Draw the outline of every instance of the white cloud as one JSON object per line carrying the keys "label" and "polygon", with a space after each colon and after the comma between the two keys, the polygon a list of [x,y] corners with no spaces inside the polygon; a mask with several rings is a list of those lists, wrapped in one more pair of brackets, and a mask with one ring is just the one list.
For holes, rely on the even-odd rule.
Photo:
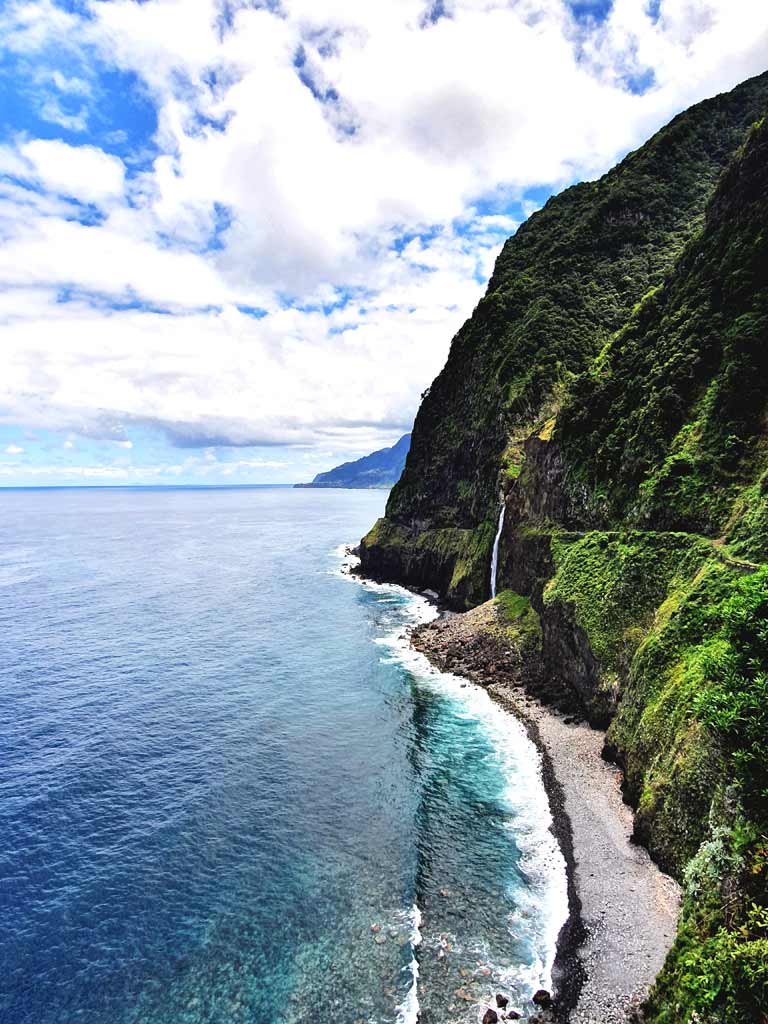
{"label": "white cloud", "polygon": [[67,94],[87,97],[91,95],[92,91],[90,83],[84,79],[76,76],[68,76],[57,70],[47,72],[43,71],[43,76],[37,80],[45,82],[49,81],[61,92]]}
{"label": "white cloud", "polygon": [[18,446],[14,444],[10,444],[5,448],[5,453],[11,455],[16,455],[24,453],[24,448]]}
{"label": "white cloud", "polygon": [[[5,46],[33,61],[60,47],[84,70],[103,65],[134,73],[158,110],[157,155],[139,174],[95,146],[25,138],[0,148],[0,171],[15,180],[0,185],[0,300],[0,420],[115,437],[131,424],[158,424],[187,444],[210,440],[329,446],[339,451],[381,446],[411,422],[421,392],[441,367],[451,336],[479,298],[503,237],[517,226],[504,203],[518,197],[526,215],[537,205],[523,196],[528,187],[597,175],[681,108],[763,69],[768,45],[768,8],[751,0],[663,0],[654,21],[644,0],[616,0],[607,22],[597,26],[576,23],[560,0],[455,0],[445,5],[451,15],[425,27],[426,0],[362,3],[358,0],[283,0],[279,14],[234,3],[231,27],[225,27],[214,0],[90,1],[87,19],[42,0],[7,4],[0,26]],[[95,90],[89,74],[42,69],[37,78],[45,87],[84,104],[76,129],[85,129]],[[72,200],[98,204],[104,216],[96,224],[77,223]],[[642,96],[629,91],[626,81],[653,73],[653,84]],[[266,311],[260,320],[238,311],[237,305]]]}
{"label": "white cloud", "polygon": [[346,450],[378,445],[408,427],[420,393],[439,369],[445,353],[445,340],[458,328],[465,313],[479,297],[482,287],[473,277],[479,258],[452,235],[426,246],[415,244],[382,266],[380,293],[325,315],[321,310],[276,309],[259,320],[228,304],[220,311],[194,311],[172,316],[133,309],[118,311],[95,308],[87,302],[58,303],[54,292],[28,290],[24,304],[15,293],[0,294],[0,322],[4,322],[4,342],[0,352],[0,410],[6,423],[31,419],[48,428],[109,435],[112,425],[148,424],[163,426],[183,442],[230,440],[237,443],[310,444],[318,438]]}
{"label": "white cloud", "polygon": [[39,107],[39,116],[44,120],[52,124],[56,124],[71,132],[81,133],[86,130],[88,123],[87,111],[83,108],[78,113],[69,113],[64,110],[58,99],[54,96],[49,96],[42,101]]}
{"label": "white cloud", "polygon": [[121,160],[91,145],[71,146],[59,140],[43,139],[34,139],[19,145],[19,151],[31,166],[34,177],[51,191],[66,196],[72,196],[86,202],[100,203],[122,195],[124,187],[124,166]]}
{"label": "white cloud", "polygon": [[250,474],[283,469],[288,464],[281,461],[262,459],[241,459],[215,464],[206,463],[199,457],[191,456],[179,462],[135,465],[110,465],[94,463],[82,465],[72,465],[32,463],[22,465],[0,461],[0,477],[11,477],[15,479],[68,481],[79,480],[110,481],[126,483],[186,479],[200,479],[210,483]]}
{"label": "white cloud", "polygon": [[[93,227],[59,217],[44,216],[32,217],[26,214],[10,224],[5,243],[0,252],[0,278],[4,283],[24,287],[36,285],[75,287],[84,292],[95,292],[118,299],[137,298],[149,303],[165,306],[203,306],[237,300],[238,295],[222,278],[210,262],[191,253],[162,247],[133,229],[134,225],[122,226],[117,218]],[[240,292],[240,301],[246,301],[244,292]],[[0,207],[0,227],[3,212]]]}

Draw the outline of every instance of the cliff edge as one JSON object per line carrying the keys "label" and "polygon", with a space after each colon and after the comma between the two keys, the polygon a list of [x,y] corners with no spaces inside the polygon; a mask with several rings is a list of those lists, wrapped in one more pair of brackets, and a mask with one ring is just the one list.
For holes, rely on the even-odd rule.
{"label": "cliff edge", "polygon": [[485,297],[454,340],[446,366],[422,401],[402,479],[391,493],[386,512],[361,543],[362,570],[371,576],[434,589],[451,609],[472,609],[489,597],[491,552],[502,507],[505,515],[498,545],[497,599],[517,622],[503,649],[523,685],[543,700],[607,730],[604,754],[622,768],[625,798],[635,807],[634,836],[683,887],[682,913],[676,939],[642,1012],[655,1024],[764,1024],[768,1005],[768,135],[768,73],[686,111],[599,181],[577,185],[549,201],[503,248]]}

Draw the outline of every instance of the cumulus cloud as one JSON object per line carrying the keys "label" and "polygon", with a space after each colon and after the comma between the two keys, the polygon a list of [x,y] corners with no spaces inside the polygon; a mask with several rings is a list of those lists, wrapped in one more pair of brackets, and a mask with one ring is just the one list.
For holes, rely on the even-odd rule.
{"label": "cumulus cloud", "polygon": [[45,139],[35,139],[22,143],[19,147],[19,152],[29,163],[32,177],[50,191],[66,196],[71,196],[86,202],[100,203],[121,195],[123,191],[125,169],[122,160],[90,145],[73,146],[59,140]]}
{"label": "cumulus cloud", "polygon": [[[127,162],[93,144],[16,136],[0,148],[0,246],[1,420],[114,437],[133,423],[160,427],[179,444],[330,445],[355,452],[391,439],[410,425],[422,392],[443,363],[451,336],[476,303],[504,238],[534,206],[526,190],[596,176],[686,105],[764,69],[768,38],[768,9],[752,0],[660,0],[616,0],[606,20],[576,19],[562,0],[445,0],[438,18],[424,0],[397,0],[384,4],[344,0],[285,0],[276,7],[209,0],[86,0],[78,13],[44,0],[17,0],[0,15],[0,31],[6,49],[37,65],[35,82],[81,104],[69,129],[84,130],[96,107],[98,69],[130,74],[157,111],[157,130]],[[69,71],[45,66],[58,51],[68,54]],[[77,214],[83,204],[98,208],[98,216]]]}

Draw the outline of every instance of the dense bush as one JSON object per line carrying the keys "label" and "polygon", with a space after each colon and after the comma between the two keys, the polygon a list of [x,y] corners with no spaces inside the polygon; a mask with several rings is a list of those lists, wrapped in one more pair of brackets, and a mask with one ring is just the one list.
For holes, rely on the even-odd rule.
{"label": "dense bush", "polygon": [[704,641],[696,651],[693,668],[706,683],[694,702],[694,710],[704,723],[719,733],[734,762],[736,778],[756,816],[768,818],[768,566],[739,580],[718,610],[719,629]]}

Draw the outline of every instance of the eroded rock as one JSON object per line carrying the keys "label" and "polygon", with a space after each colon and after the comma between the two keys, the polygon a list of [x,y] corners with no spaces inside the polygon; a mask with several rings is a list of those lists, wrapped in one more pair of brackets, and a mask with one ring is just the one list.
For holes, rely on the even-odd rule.
{"label": "eroded rock", "polygon": [[553,1001],[550,993],[544,989],[540,989],[532,996],[532,1002],[539,1007],[543,1009],[547,1009],[551,1007]]}

